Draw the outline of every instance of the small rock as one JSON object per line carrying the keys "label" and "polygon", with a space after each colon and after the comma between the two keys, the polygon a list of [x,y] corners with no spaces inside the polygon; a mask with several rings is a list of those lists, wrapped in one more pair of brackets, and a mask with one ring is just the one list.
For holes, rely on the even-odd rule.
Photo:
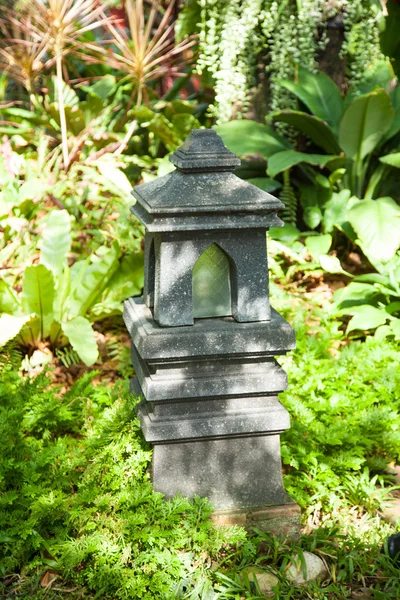
{"label": "small rock", "polygon": [[243,569],[242,572],[246,573],[250,581],[254,581],[256,579],[261,593],[265,595],[269,595],[273,596],[273,592],[272,588],[278,584],[279,580],[275,575],[270,572],[257,567],[250,566]]}
{"label": "small rock", "polygon": [[301,559],[298,554],[295,555],[287,571],[287,578],[296,585],[301,585],[311,580],[318,580],[322,582],[330,576],[323,560],[318,556],[305,550],[303,554],[306,567],[306,578],[304,578]]}

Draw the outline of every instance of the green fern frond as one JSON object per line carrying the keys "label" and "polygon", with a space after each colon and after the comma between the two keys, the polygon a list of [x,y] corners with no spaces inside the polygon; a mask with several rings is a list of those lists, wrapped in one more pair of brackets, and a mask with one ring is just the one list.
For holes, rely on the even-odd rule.
{"label": "green fern frond", "polygon": [[66,368],[70,368],[71,366],[81,364],[82,362],[79,356],[75,350],[71,347],[67,347],[62,349],[56,349],[55,354],[60,359],[62,363]]}
{"label": "green fern frond", "polygon": [[280,194],[280,199],[285,206],[280,215],[285,223],[290,224],[296,227],[297,215],[297,199],[293,188],[290,181],[290,168],[283,172],[283,186],[282,190]]}
{"label": "green fern frond", "polygon": [[1,349],[0,354],[0,374],[6,365],[8,369],[17,371],[20,367],[23,359],[23,355],[17,344],[16,340],[11,340]]}

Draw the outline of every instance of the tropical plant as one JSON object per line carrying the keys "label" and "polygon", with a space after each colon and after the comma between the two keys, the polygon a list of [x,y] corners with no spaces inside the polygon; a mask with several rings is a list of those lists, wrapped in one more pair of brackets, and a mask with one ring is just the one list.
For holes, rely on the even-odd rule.
{"label": "tropical plant", "polygon": [[[343,72],[347,62],[347,76],[350,84],[359,80],[360,74],[369,66],[383,58],[378,35],[385,22],[383,4],[369,0],[341,0],[327,2],[323,0],[248,0],[231,2],[226,0],[192,0],[185,3],[178,20],[180,36],[198,32],[199,50],[197,58],[197,69],[206,81],[211,81],[216,93],[215,102],[210,108],[218,123],[224,123],[238,115],[246,113],[252,104],[253,111],[267,105],[271,111],[293,106],[293,97],[278,83],[282,78],[294,80],[299,65],[315,72],[328,46],[336,50],[335,61],[343,65],[338,70]],[[329,39],[334,26],[341,32],[335,41]]]}
{"label": "tropical plant", "polygon": [[351,317],[347,325],[346,333],[357,332],[357,335],[364,335],[366,331],[375,331],[375,337],[380,340],[389,336],[393,336],[400,341],[400,256],[398,252],[391,260],[385,263],[374,262],[377,272],[355,276],[346,287],[336,291],[334,297],[334,304],[336,316],[350,315]]}
{"label": "tropical plant", "polygon": [[[374,198],[385,171],[381,166],[371,172],[371,160],[374,152],[382,153],[383,146],[400,132],[400,96],[398,87],[389,93],[393,76],[393,72],[389,63],[383,62],[366,72],[360,83],[354,88],[350,88],[345,98],[341,97],[340,92],[335,83],[324,73],[314,74],[304,69],[299,69],[297,82],[281,81],[282,85],[294,94],[297,98],[309,111],[284,110],[271,115],[273,121],[286,123],[297,129],[317,146],[327,152],[328,156],[316,154],[307,157],[307,153],[296,153],[292,151],[274,156],[269,162],[268,171],[272,177],[296,164],[304,163],[315,164],[323,167],[331,163],[331,171],[336,172],[333,176],[340,189],[349,189],[352,194],[360,198]],[[338,167],[345,168],[345,172],[337,172]],[[342,156],[342,160],[333,160],[337,156]],[[370,179],[366,185],[367,172]]]}
{"label": "tropical plant", "polygon": [[17,295],[4,279],[0,283],[0,300],[1,346],[17,336],[18,342],[25,347],[36,348],[43,342],[49,342],[53,348],[62,347],[69,343],[86,365],[94,364],[99,354],[91,322],[122,311],[121,301],[132,295],[141,293],[143,267],[141,254],[132,254],[121,257],[121,251],[116,240],[109,249],[103,246],[86,259],[79,260],[69,267],[67,263],[67,255],[71,247],[70,216],[66,210],[54,210],[48,216],[45,230],[42,238],[40,252],[40,263],[26,268],[23,277],[21,294]]}
{"label": "tropical plant", "polygon": [[[71,53],[83,60],[95,60],[94,57],[100,46],[84,38],[87,33],[106,24],[111,19],[104,14],[103,6],[94,0],[33,0],[29,2],[24,2],[18,12],[10,8],[6,9],[3,18],[3,30],[7,34],[3,42],[6,48],[3,54],[3,60],[8,60],[14,67],[9,73],[14,77],[18,68],[22,67],[20,74],[17,78],[32,94],[32,85],[39,72],[54,63],[56,67],[56,74],[55,78],[60,126],[61,130],[63,162],[66,169],[69,163],[68,133],[64,101],[65,58]],[[16,30],[17,38],[13,35]]]}
{"label": "tropical plant", "polygon": [[32,106],[36,105],[37,81],[40,75],[54,64],[55,58],[48,55],[48,41],[46,36],[39,36],[31,15],[19,12],[4,6],[0,20],[0,69],[4,75],[16,81],[26,89],[29,95]]}
{"label": "tropical plant", "polygon": [[[350,239],[355,240],[362,227],[357,226],[355,216],[361,214],[370,219],[369,236],[379,237],[384,246],[382,259],[389,260],[398,247],[398,235],[391,236],[381,235],[382,221],[387,223],[384,228],[386,233],[396,209],[394,203],[378,197],[379,192],[386,183],[391,166],[395,166],[399,155],[394,153],[376,158],[388,148],[396,146],[400,129],[400,87],[389,93],[393,73],[388,63],[380,63],[373,69],[366,72],[364,78],[342,98],[337,87],[331,79],[322,73],[314,74],[300,67],[297,82],[283,81],[282,85],[294,93],[309,112],[298,110],[283,110],[272,115],[272,120],[282,122],[296,128],[315,145],[329,153],[321,154],[296,150],[269,126],[248,121],[232,122],[222,125],[218,129],[229,148],[241,156],[261,155],[268,163],[267,172],[268,178],[258,179],[253,182],[269,190],[279,174],[283,174],[283,187],[280,196],[285,203],[284,220],[297,226],[298,218],[298,198],[302,207],[301,221],[312,230],[320,226],[323,232],[332,233],[335,227],[344,232]],[[347,215],[347,210],[354,206],[351,220]],[[356,207],[361,198],[364,205]]]}
{"label": "tropical plant", "polygon": [[[174,37],[174,23],[173,15],[175,0],[170,1],[165,10],[160,0],[150,0],[150,10],[147,14],[143,0],[127,0],[125,5],[128,21],[128,30],[111,21],[106,22],[106,27],[111,36],[111,41],[114,47],[113,49],[108,48],[103,50],[103,58],[111,67],[124,74],[123,82],[129,82],[131,90],[130,99],[126,108],[126,114],[133,104],[137,107],[141,105],[143,101],[148,105],[150,100],[149,87],[166,75],[170,78],[180,74],[178,70],[183,68],[183,53],[193,45],[195,41],[186,39],[175,44]],[[117,153],[121,153],[125,149],[136,127],[134,119],[127,129],[123,143]]]}

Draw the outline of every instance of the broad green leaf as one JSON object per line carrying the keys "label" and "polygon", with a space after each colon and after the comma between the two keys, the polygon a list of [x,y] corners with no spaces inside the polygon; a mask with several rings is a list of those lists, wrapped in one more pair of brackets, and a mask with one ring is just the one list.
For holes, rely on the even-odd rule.
{"label": "broad green leaf", "polygon": [[[351,191],[346,189],[337,193],[333,193],[331,199],[326,203],[323,218],[324,231],[328,233],[332,232],[335,226],[342,231],[345,225],[348,221],[347,216],[347,211],[349,207],[349,203],[351,196]],[[351,239],[354,239],[354,235]]]}
{"label": "broad green leaf", "polygon": [[378,290],[372,285],[365,283],[352,282],[346,286],[336,291],[333,298],[335,304],[345,315],[347,308],[368,303],[372,303],[380,294]]}
{"label": "broad green leaf", "polygon": [[15,336],[19,334],[22,328],[25,324],[30,319],[30,315],[19,317],[4,313],[0,317],[0,347],[4,346],[8,341],[12,340]]}
{"label": "broad green leaf", "polygon": [[67,263],[67,254],[70,250],[71,246],[71,226],[69,213],[65,210],[54,210],[49,215],[47,219],[41,246],[40,262],[43,264],[52,272],[57,285],[63,271],[64,267]]}
{"label": "broad green leaf", "polygon": [[67,264],[64,267],[63,273],[59,279],[55,297],[53,305],[54,313],[55,320],[59,322],[63,320],[65,304],[71,289],[71,271]]}
{"label": "broad green leaf", "polygon": [[0,280],[0,312],[3,312],[11,314],[15,314],[20,307],[19,301],[13,290],[4,280]]}
{"label": "broad green leaf", "polygon": [[391,100],[395,113],[393,121],[391,126],[387,133],[385,134],[384,139],[385,141],[390,139],[396,135],[400,130],[400,87],[398,84],[395,89],[391,93]]}
{"label": "broad green leaf", "polygon": [[143,127],[154,118],[155,112],[150,109],[144,105],[139,106],[135,107],[129,111],[128,116],[129,116],[137,120]]}
{"label": "broad green leaf", "polygon": [[103,76],[91,86],[86,86],[84,89],[91,95],[95,95],[99,97],[104,101],[114,92],[116,83],[116,78],[112,75],[108,74]]}
{"label": "broad green leaf", "polygon": [[25,313],[29,314],[33,313],[38,316],[40,323],[40,335],[42,340],[49,335],[51,324],[54,320],[53,305],[55,292],[53,274],[43,265],[29,266],[24,273],[22,287],[22,305]]}
{"label": "broad green leaf", "polygon": [[394,333],[390,325],[382,325],[377,328],[375,332],[374,337],[377,341],[381,341],[385,339],[385,338],[389,336],[394,335]]}
{"label": "broad green leaf", "polygon": [[288,148],[288,143],[269,126],[249,120],[239,120],[226,123],[217,127],[216,130],[229,150],[240,157],[252,155],[260,155],[267,158],[278,152],[280,152]]}
{"label": "broad green leaf", "polygon": [[397,152],[382,156],[379,158],[380,162],[384,163],[397,168],[400,168],[400,152]]}
{"label": "broad green leaf", "polygon": [[365,200],[358,203],[347,211],[348,220],[357,234],[359,242],[367,257],[371,256],[375,260],[386,262],[390,260],[395,254],[400,245],[400,208],[392,198],[382,198],[375,200]]}
{"label": "broad green leaf", "polygon": [[303,162],[307,164],[315,165],[321,167],[325,167],[327,163],[337,157],[330,155],[321,155],[304,153],[293,150],[287,150],[276,153],[268,159],[268,165],[267,174],[274,179],[276,175],[294,166]]}
{"label": "broad green leaf", "polygon": [[160,113],[156,113],[151,121],[147,126],[148,130],[155,134],[156,137],[159,138],[170,152],[174,151],[181,142],[180,138],[172,124],[164,115]]}
{"label": "broad green leaf", "polygon": [[113,299],[121,301],[129,297],[141,294],[143,286],[144,272],[144,258],[142,252],[126,254],[120,262],[119,266],[109,281],[107,287],[106,292],[107,296],[112,297]]}
{"label": "broad green leaf", "polygon": [[255,178],[251,178],[247,180],[250,183],[261,189],[266,192],[270,193],[282,187],[281,183],[275,180],[268,177],[257,177]]}
{"label": "broad green leaf", "polygon": [[106,178],[121,190],[121,195],[125,195],[131,199],[130,193],[132,189],[132,185],[123,171],[115,166],[115,164],[109,160],[103,159],[95,162],[98,169],[102,176]]}
{"label": "broad green leaf", "polygon": [[157,176],[160,177],[169,173],[175,170],[175,169],[174,165],[170,162],[169,157],[171,155],[166,155],[166,156],[158,160]]}
{"label": "broad green leaf", "polygon": [[306,225],[311,229],[316,229],[322,221],[322,212],[320,207],[316,205],[312,206],[305,206],[303,213],[303,218]]}
{"label": "broad green leaf", "polygon": [[[329,185],[328,188],[320,186],[317,181],[319,176],[318,174],[315,178],[314,184],[299,184],[300,192],[300,202],[303,208],[305,208],[308,206],[318,206],[323,207],[328,202],[332,195],[332,191]],[[324,176],[323,178],[324,181],[328,181]]]}
{"label": "broad green leaf", "polygon": [[340,154],[341,149],[331,128],[325,121],[317,117],[304,112],[291,110],[283,110],[272,115],[273,120],[284,122],[292,126],[302,133],[309,137],[314,143],[330,153]]}
{"label": "broad green leaf", "polygon": [[274,227],[269,229],[269,236],[275,240],[278,240],[289,245],[293,243],[298,240],[301,234],[299,229],[294,226],[290,224],[284,224],[283,227]]}
{"label": "broad green leaf", "polygon": [[388,315],[384,309],[380,309],[369,305],[360,305],[352,308],[350,314],[354,315],[347,326],[346,333],[356,330],[367,330],[374,329],[385,324],[388,318]]}
{"label": "broad green leaf", "polygon": [[38,178],[32,178],[26,182],[19,188],[18,195],[18,203],[21,203],[28,199],[33,199],[44,194],[46,190],[46,185]]}
{"label": "broad green leaf", "polygon": [[400,301],[394,301],[385,306],[385,310],[390,314],[392,315],[392,314],[400,312]]}
{"label": "broad green leaf", "polygon": [[378,88],[382,88],[388,92],[389,92],[390,85],[395,76],[391,65],[389,61],[378,61],[378,62],[371,64],[362,74],[358,84],[350,88],[346,95],[345,104],[347,105],[358,96],[364,95],[370,93]]}
{"label": "broad green leaf", "polygon": [[395,318],[390,321],[390,326],[394,335],[395,335],[396,340],[400,339],[400,319],[396,318]]}
{"label": "broad green leaf", "polygon": [[194,115],[185,113],[180,113],[172,116],[171,121],[177,133],[182,140],[182,141],[190,134],[191,130],[196,129],[200,129],[201,125],[197,118]]}
{"label": "broad green leaf", "polygon": [[282,81],[281,84],[287,89],[296,95],[299,100],[304,103],[313,115],[327,122],[336,132],[343,112],[343,101],[339,89],[330,77],[321,72],[315,74],[300,66],[298,73],[298,82]]}
{"label": "broad green leaf", "polygon": [[339,131],[339,142],[346,155],[354,160],[361,161],[374,150],[391,126],[394,118],[394,109],[392,108],[389,95],[383,89],[358,98],[351,103],[346,110],[341,121]]}
{"label": "broad green leaf", "polygon": [[196,102],[192,101],[177,99],[178,100],[173,100],[170,104],[172,111],[179,114],[192,114],[195,112],[196,108]]}
{"label": "broad green leaf", "polygon": [[90,317],[95,316],[97,320],[103,318],[112,314],[121,313],[123,309],[123,301],[129,297],[141,294],[143,286],[144,271],[143,256],[143,252],[129,254],[123,257],[118,268],[109,281],[100,301],[94,306],[90,313]]}
{"label": "broad green leaf", "polygon": [[98,350],[97,343],[94,336],[94,332],[89,321],[82,316],[78,316],[68,321],[64,321],[61,323],[64,334],[67,336],[72,347],[77,353],[83,362],[88,366],[90,366],[95,363],[98,357]]}
{"label": "broad green leaf", "polygon": [[330,273],[341,273],[350,276],[348,272],[343,269],[339,260],[336,256],[332,256],[327,254],[322,254],[318,257],[322,268],[326,271]]}
{"label": "broad green leaf", "polygon": [[105,289],[110,279],[118,268],[119,264],[118,260],[121,253],[118,243],[114,242],[111,248],[99,247],[97,254],[90,257],[90,261],[81,261],[74,273],[71,269],[71,275],[77,275],[71,278],[71,292],[66,303],[66,310],[69,317],[74,317],[79,315],[84,316],[97,301]]}
{"label": "broad green leaf", "polygon": [[332,237],[328,234],[323,234],[325,235],[307,236],[305,239],[305,244],[314,259],[318,260],[321,254],[326,254],[329,252],[332,242]]}
{"label": "broad green leaf", "polygon": [[[63,80],[62,85],[62,91],[64,103],[65,107],[71,107],[79,105],[79,98],[76,92],[67,84]],[[49,104],[58,103],[58,88],[57,79],[54,75],[53,77],[51,77],[48,95],[48,100]]]}

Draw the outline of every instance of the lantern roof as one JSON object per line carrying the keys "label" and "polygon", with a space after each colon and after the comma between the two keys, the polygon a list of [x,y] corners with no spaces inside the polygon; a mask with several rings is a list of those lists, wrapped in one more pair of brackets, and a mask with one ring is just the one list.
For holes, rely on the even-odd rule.
{"label": "lantern roof", "polygon": [[214,130],[193,130],[180,148],[170,156],[170,160],[178,169],[152,181],[138,186],[131,192],[137,201],[131,210],[150,232],[197,230],[251,228],[265,228],[282,225],[276,213],[285,206],[275,197],[244,180],[236,176],[233,172],[240,164],[240,160],[224,146],[223,141]]}

